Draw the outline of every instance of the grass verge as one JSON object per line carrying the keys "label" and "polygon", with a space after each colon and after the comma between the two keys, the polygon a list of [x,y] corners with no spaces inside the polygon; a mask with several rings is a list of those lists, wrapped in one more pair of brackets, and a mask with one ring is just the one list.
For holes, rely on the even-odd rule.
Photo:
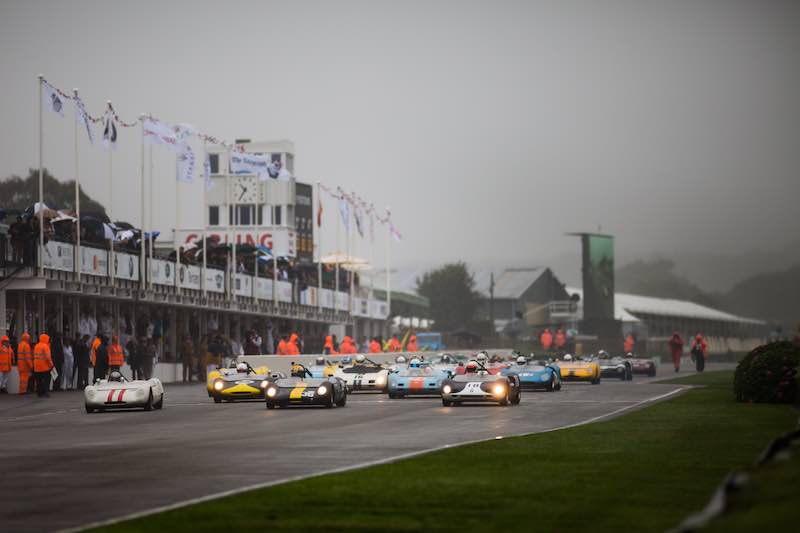
{"label": "grass verge", "polygon": [[268,531],[381,530],[398,531],[431,530],[504,531],[521,529],[587,531],[662,531],[678,524],[687,514],[702,508],[723,476],[731,469],[749,465],[770,439],[794,426],[796,417],[789,406],[735,404],[731,390],[732,372],[712,373],[677,381],[708,386],[695,389],[673,399],[608,421],[549,433],[469,445],[380,466],[289,483],[130,521],[105,529],[116,531],[211,531],[259,528]]}

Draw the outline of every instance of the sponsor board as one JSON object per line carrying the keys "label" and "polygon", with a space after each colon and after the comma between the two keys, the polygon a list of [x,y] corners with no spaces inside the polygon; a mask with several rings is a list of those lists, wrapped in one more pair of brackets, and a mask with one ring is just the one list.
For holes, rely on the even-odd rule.
{"label": "sponsor board", "polygon": [[116,252],[113,254],[114,272],[115,278],[130,280],[139,280],[139,256],[123,253]]}
{"label": "sponsor board", "polygon": [[272,300],[273,294],[273,280],[265,278],[256,278],[254,286],[254,296],[259,299],[268,300]]}
{"label": "sponsor board", "polygon": [[205,288],[207,292],[224,293],[225,291],[225,272],[222,270],[207,268],[205,276]]}
{"label": "sponsor board", "polygon": [[276,289],[277,301],[291,303],[293,299],[292,298],[292,285],[290,282],[282,281],[277,281]]}
{"label": "sponsor board", "polygon": [[100,276],[108,276],[108,251],[94,248],[85,247],[81,246],[81,269],[82,273]]}
{"label": "sponsor board", "polygon": [[[206,236],[221,243],[234,242],[238,245],[264,246],[271,249],[279,257],[287,256],[294,259],[297,255],[296,244],[296,233],[294,229],[286,227],[254,227],[246,230],[240,229],[227,232],[223,230],[217,231],[210,230],[206,232]],[[203,232],[182,230],[178,232],[178,240],[186,244],[202,241]]]}
{"label": "sponsor board", "polygon": [[323,288],[318,291],[319,292],[318,296],[322,307],[331,309],[334,308],[334,293],[332,290]]}
{"label": "sponsor board", "polygon": [[43,258],[44,267],[56,270],[67,271],[74,271],[75,266],[74,261],[74,251],[75,249],[73,245],[54,241],[50,241],[45,244]]}
{"label": "sponsor board", "polygon": [[201,277],[202,269],[198,266],[181,264],[178,268],[177,278],[179,287],[182,288],[200,290],[201,288]]}
{"label": "sponsor board", "polygon": [[234,294],[241,296],[252,297],[253,293],[253,277],[245,274],[236,274],[234,280]]}
{"label": "sponsor board", "polygon": [[336,310],[348,310],[349,304],[349,294],[344,292],[340,291],[336,293]]}
{"label": "sponsor board", "polygon": [[175,285],[175,264],[169,261],[157,259],[148,259],[150,267],[150,278],[154,284],[173,286]]}

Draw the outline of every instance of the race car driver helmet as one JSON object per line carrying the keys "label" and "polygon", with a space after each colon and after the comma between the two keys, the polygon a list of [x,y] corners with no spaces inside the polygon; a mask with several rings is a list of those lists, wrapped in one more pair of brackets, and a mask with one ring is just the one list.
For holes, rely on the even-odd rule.
{"label": "race car driver helmet", "polygon": [[111,382],[121,382],[122,380],[122,374],[118,371],[113,371],[109,374],[108,381]]}
{"label": "race car driver helmet", "polygon": [[419,367],[421,362],[420,359],[416,358],[412,358],[409,363],[409,366],[413,368]]}
{"label": "race car driver helmet", "polygon": [[320,366],[324,366],[325,362],[325,361],[324,357],[317,357],[315,361],[316,365]]}
{"label": "race car driver helmet", "polygon": [[358,364],[362,364],[365,362],[366,358],[363,354],[358,354],[355,359],[355,362]]}
{"label": "race car driver helmet", "polygon": [[300,364],[292,364],[291,371],[291,376],[301,378],[305,377],[306,372],[304,367]]}
{"label": "race car driver helmet", "polygon": [[628,352],[627,354],[626,352],[626,358],[631,358],[633,357],[633,353],[632,352]]}
{"label": "race car driver helmet", "polygon": [[401,355],[397,357],[395,361],[398,364],[405,364],[406,362],[406,358],[403,356]]}
{"label": "race car driver helmet", "polygon": [[571,354],[567,354],[564,356],[564,360],[567,361],[572,361],[572,359],[573,359]]}
{"label": "race car driver helmet", "polygon": [[600,350],[598,353],[598,357],[602,358],[606,358],[609,356],[608,352],[604,350]]}
{"label": "race car driver helmet", "polygon": [[522,366],[524,366],[527,362],[526,358],[524,356],[520,355],[516,360],[517,365]]}
{"label": "race car driver helmet", "polygon": [[488,358],[486,352],[479,352],[476,357],[476,361],[482,364],[486,362]]}
{"label": "race car driver helmet", "polygon": [[248,367],[247,363],[243,362],[241,362],[236,365],[236,368],[237,372],[245,373],[248,371]]}
{"label": "race car driver helmet", "polygon": [[450,355],[448,354],[444,354],[443,356],[442,354],[441,361],[443,363],[451,363],[452,361],[452,359]]}
{"label": "race car driver helmet", "polygon": [[466,366],[465,369],[465,373],[476,373],[478,369],[478,365],[476,361],[469,361]]}

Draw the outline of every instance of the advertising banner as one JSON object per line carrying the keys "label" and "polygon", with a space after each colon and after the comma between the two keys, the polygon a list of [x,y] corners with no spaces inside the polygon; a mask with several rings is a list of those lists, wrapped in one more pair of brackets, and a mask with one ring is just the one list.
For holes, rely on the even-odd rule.
{"label": "advertising banner", "polygon": [[282,302],[290,303],[293,301],[292,294],[292,284],[289,282],[281,281],[277,281],[276,289],[277,301]]}
{"label": "advertising banner", "polygon": [[321,302],[322,307],[331,309],[334,308],[334,293],[332,290],[323,288],[318,291],[319,292],[318,296]]}
{"label": "advertising banner", "polygon": [[108,276],[108,251],[94,248],[81,247],[81,270],[83,273],[100,276]]}
{"label": "advertising banner", "polygon": [[169,261],[157,259],[148,259],[150,274],[150,278],[154,284],[171,286],[175,286],[175,264]]}
{"label": "advertising banner", "polygon": [[74,251],[75,249],[73,245],[54,241],[50,241],[45,244],[43,258],[44,267],[56,270],[67,271],[74,271]]}
{"label": "advertising banner", "polygon": [[349,304],[349,294],[341,291],[336,293],[336,310],[348,310]]}
{"label": "advertising banner", "polygon": [[178,269],[178,281],[179,287],[190,289],[201,290],[201,278],[202,270],[200,266],[189,265],[181,264]]}
{"label": "advertising banner", "polygon": [[[206,236],[221,243],[236,242],[237,245],[247,244],[253,246],[264,246],[271,249],[279,257],[286,257],[295,258],[297,254],[295,230],[287,227],[261,227],[256,226],[246,229],[242,228],[232,229],[229,233],[223,229],[216,231],[207,231]],[[202,242],[203,232],[182,230],[177,233],[179,241],[186,244],[192,243],[197,241]]]}
{"label": "advertising banner", "polygon": [[220,293],[225,293],[225,272],[222,270],[207,268],[205,278],[205,290],[209,292]]}
{"label": "advertising banner", "polygon": [[234,294],[240,296],[252,297],[253,293],[253,277],[245,274],[235,274],[234,285]]}
{"label": "advertising banner", "polygon": [[317,287],[309,287],[300,293],[300,305],[312,306],[316,307],[318,305],[317,294]]}
{"label": "advertising banner", "polygon": [[369,306],[369,300],[360,298],[353,298],[353,306],[352,315],[362,317],[370,317]]}
{"label": "advertising banner", "polygon": [[256,298],[264,300],[272,300],[273,294],[273,280],[265,278],[255,278],[255,287],[254,294]]}
{"label": "advertising banner", "polygon": [[582,234],[583,258],[583,291],[584,319],[592,319],[597,318],[614,319],[614,254],[613,237],[604,235],[590,234]]}
{"label": "advertising banner", "polygon": [[387,319],[389,314],[388,310],[388,306],[385,301],[377,300],[370,300],[370,314],[371,318],[380,319]]}
{"label": "advertising banner", "polygon": [[139,277],[139,256],[125,253],[115,252],[114,255],[114,274],[115,278],[138,281]]}

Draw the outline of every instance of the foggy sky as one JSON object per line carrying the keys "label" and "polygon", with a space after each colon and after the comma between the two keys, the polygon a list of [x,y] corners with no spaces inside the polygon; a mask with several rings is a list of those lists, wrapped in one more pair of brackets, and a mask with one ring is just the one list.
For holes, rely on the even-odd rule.
{"label": "foggy sky", "polygon": [[[632,258],[695,248],[721,253],[786,245],[800,234],[798,202],[800,195],[800,1],[628,1],[624,2],[62,2],[0,2],[0,70],[3,82],[0,176],[20,174],[37,165],[37,73],[64,89],[79,88],[90,112],[99,115],[109,98],[125,120],[147,111],[169,122],[186,122],[221,138],[288,139],[295,141],[297,178],[343,187],[392,210],[404,240],[392,248],[394,264],[405,265],[463,259],[473,263],[544,264],[551,258],[578,251],[578,243],[564,232],[598,230],[616,235],[617,256]],[[120,147],[114,155],[114,218],[139,222],[139,130],[120,130]],[[63,180],[73,177],[72,110],[65,120],[46,114],[44,164]],[[106,152],[80,138],[81,179],[89,194],[108,205]],[[155,210],[171,216],[175,189],[173,156],[164,150],[155,150],[159,186]],[[202,184],[184,188],[183,226],[201,226]],[[333,250],[334,204],[325,206],[324,250]],[[382,263],[383,235],[375,244]]]}

